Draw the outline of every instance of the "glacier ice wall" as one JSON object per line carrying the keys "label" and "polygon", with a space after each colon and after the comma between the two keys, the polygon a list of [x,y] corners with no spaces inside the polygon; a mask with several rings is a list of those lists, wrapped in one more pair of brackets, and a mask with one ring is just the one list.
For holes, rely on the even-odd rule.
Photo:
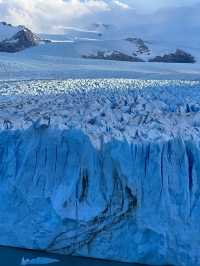
{"label": "glacier ice wall", "polygon": [[200,223],[198,223],[200,211],[200,146],[198,141],[190,140],[185,141],[181,138],[177,138],[163,142],[153,142],[129,143],[124,141],[113,140],[108,143],[102,143],[100,149],[95,148],[88,137],[79,130],[64,130],[41,127],[36,128],[32,127],[28,129],[12,131],[7,130],[0,132],[0,244],[44,250],[61,253],[86,256],[132,262],[146,263],[156,265],[199,265],[199,243]]}
{"label": "glacier ice wall", "polygon": [[199,239],[200,231],[199,215],[200,211],[200,82],[170,81],[96,80],[69,80],[67,81],[42,81],[6,82],[0,83],[0,228],[0,245],[14,246],[60,253],[155,265],[195,266],[200,265]]}

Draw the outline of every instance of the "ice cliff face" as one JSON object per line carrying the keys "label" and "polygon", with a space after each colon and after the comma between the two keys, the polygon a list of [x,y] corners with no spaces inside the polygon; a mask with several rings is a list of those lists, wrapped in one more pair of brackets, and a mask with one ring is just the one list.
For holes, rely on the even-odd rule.
{"label": "ice cliff face", "polygon": [[[2,83],[0,91],[4,94],[0,114],[1,120],[9,105],[10,115],[15,113],[15,122],[8,118],[1,123],[0,142],[0,218],[0,244],[46,250],[53,252],[156,265],[200,265],[199,249],[200,177],[200,154],[198,113],[199,83],[175,82],[170,83],[129,81],[100,81],[87,81],[83,90],[70,90],[74,86],[81,86],[80,81],[62,82],[43,82]],[[102,126],[95,126],[100,119],[91,107],[87,94],[91,96],[91,102],[95,102],[99,113],[101,108],[105,111],[101,118]],[[122,120],[118,125],[123,125],[123,130],[114,128],[119,115],[127,114],[126,123]],[[50,106],[57,111],[57,118],[47,116]],[[78,122],[75,112],[79,112],[78,106],[85,112]],[[111,87],[107,90],[90,88],[103,85]],[[52,91],[48,95],[40,92],[49,86]],[[70,113],[74,116],[73,127],[67,119]],[[26,122],[22,123],[28,115],[32,118],[31,126]],[[107,120],[107,131],[99,131]],[[112,119],[104,119],[112,109]],[[154,109],[155,118],[146,114]],[[31,104],[34,100],[37,105],[33,111]],[[117,87],[120,83],[124,90],[119,92]],[[122,136],[118,136],[118,132],[126,132]],[[59,116],[59,127],[55,125]],[[50,100],[54,96],[54,105]],[[127,131],[131,124],[132,131]],[[128,109],[133,102],[132,110]],[[16,108],[21,102],[20,109]],[[33,87],[37,87],[36,94]],[[53,90],[54,84],[57,92]],[[68,121],[66,126],[63,121]],[[99,141],[95,141],[98,135]]]}

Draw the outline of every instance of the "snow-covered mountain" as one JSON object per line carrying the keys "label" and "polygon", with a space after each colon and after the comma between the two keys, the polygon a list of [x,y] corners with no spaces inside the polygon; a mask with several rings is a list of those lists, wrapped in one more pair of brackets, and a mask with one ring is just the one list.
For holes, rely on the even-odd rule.
{"label": "snow-covered mountain", "polygon": [[30,30],[27,28],[23,26],[14,26],[5,22],[0,22],[0,52],[17,52],[25,49],[28,48],[36,46],[39,42],[39,37]]}
{"label": "snow-covered mountain", "polygon": [[[133,32],[137,30],[132,30],[109,24],[94,23],[85,28],[80,29],[78,28],[66,28],[62,29],[63,34],[57,35],[41,34],[40,37],[51,40],[52,44],[47,47],[52,50],[57,45],[61,46],[61,42],[65,45],[66,49],[63,56],[68,56],[69,53],[71,57],[79,57],[91,59],[97,59],[127,61],[136,62],[147,61],[157,61],[153,59],[160,55],[161,57],[170,55],[174,60],[171,61],[180,62],[185,60],[179,60],[176,56],[176,49],[182,50],[188,57],[188,63],[198,60],[199,52],[192,47],[186,46],[185,43],[182,45],[175,42],[163,41],[159,42],[159,39],[141,38],[139,34]],[[194,59],[190,61],[190,56],[194,57]]]}
{"label": "snow-covered mountain", "polygon": [[[179,62],[192,63],[199,60],[200,55],[199,50],[195,47],[196,43],[192,44],[192,43],[181,42],[173,38],[173,30],[171,34],[164,23],[167,21],[168,16],[166,11],[165,18],[162,22],[162,25],[157,30],[157,35],[155,30],[156,26],[160,20],[160,16],[158,16],[157,20],[152,22],[154,31],[150,37],[144,30],[149,28],[144,22],[144,25],[139,24],[132,27],[129,25],[120,25],[101,23],[92,23],[87,26],[81,28],[73,27],[67,27],[59,28],[60,34],[43,34],[35,35],[30,30],[23,26],[13,26],[4,22],[0,23],[0,52],[15,52],[23,50],[26,48],[35,47],[33,51],[33,49],[26,54],[36,54],[39,56],[47,55],[52,56],[52,55],[65,57],[90,59],[111,60],[138,62],[161,62]],[[176,50],[178,49],[182,51],[179,55],[179,57],[176,56]],[[166,30],[167,32],[168,39],[164,38],[163,35]],[[184,59],[180,58],[183,53],[184,55]],[[43,43],[41,40],[49,40]],[[141,27],[141,32],[137,30]],[[160,60],[157,60],[158,56]],[[162,31],[159,30],[161,27]]]}
{"label": "snow-covered mountain", "polygon": [[[55,34],[51,34],[41,33],[36,35],[23,26],[15,27],[6,23],[0,23],[0,78],[12,79],[25,78],[41,78],[100,77],[155,78],[165,77],[169,79],[180,78],[199,79],[200,45],[200,36],[198,32],[199,19],[197,15],[197,8],[184,8],[164,9],[153,15],[136,15],[131,17],[126,23],[123,21],[119,23],[114,22],[110,23],[106,18],[102,16],[102,20],[98,19],[78,26],[68,27],[59,27]],[[162,64],[162,62],[173,63],[196,63],[192,65],[190,64]],[[183,13],[186,18],[184,22],[182,18]],[[4,52],[16,52],[8,55],[9,54]],[[195,14],[192,19],[192,12]]]}
{"label": "snow-covered mountain", "polygon": [[22,26],[14,26],[5,22],[0,22],[0,41],[5,41],[3,40],[10,39],[12,37],[18,32],[24,29],[24,27]]}

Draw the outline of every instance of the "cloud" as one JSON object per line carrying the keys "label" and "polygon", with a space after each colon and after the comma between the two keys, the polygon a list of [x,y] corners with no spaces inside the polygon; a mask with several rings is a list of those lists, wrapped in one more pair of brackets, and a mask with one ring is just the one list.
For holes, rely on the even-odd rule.
{"label": "cloud", "polygon": [[118,6],[124,9],[130,9],[130,6],[127,4],[117,0],[112,1]]}
{"label": "cloud", "polygon": [[71,0],[0,0],[0,16],[1,20],[17,25],[21,24],[26,26],[37,32],[53,32],[55,33],[61,31],[63,27],[73,26],[82,28],[91,23],[106,23],[120,25],[120,26],[124,24],[133,26],[141,21],[145,21],[146,17],[137,16],[137,13],[142,14],[150,13],[162,7],[175,6],[191,5],[200,1],[200,0],[145,0]]}
{"label": "cloud", "polygon": [[70,0],[66,1],[62,0],[50,0],[46,1],[42,0],[0,0],[0,11],[1,19],[14,24],[21,24],[25,25],[38,32],[47,31],[51,32],[57,27],[61,25],[67,25],[72,24],[82,19],[95,13],[104,11],[109,11],[109,5],[105,1],[101,0],[87,0],[83,1],[79,0]]}

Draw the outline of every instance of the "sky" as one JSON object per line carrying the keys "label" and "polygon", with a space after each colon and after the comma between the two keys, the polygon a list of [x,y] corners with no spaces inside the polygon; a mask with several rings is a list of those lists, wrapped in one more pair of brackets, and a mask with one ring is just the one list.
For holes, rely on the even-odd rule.
{"label": "sky", "polygon": [[100,22],[101,19],[112,23],[119,23],[119,19],[129,21],[131,22],[132,17],[138,14],[145,13],[153,13],[161,8],[172,7],[189,6],[200,2],[200,0],[0,0],[0,20],[8,22],[17,25],[25,25],[36,32],[58,32],[62,27],[73,26],[78,26],[80,27],[87,23],[91,23]]}

